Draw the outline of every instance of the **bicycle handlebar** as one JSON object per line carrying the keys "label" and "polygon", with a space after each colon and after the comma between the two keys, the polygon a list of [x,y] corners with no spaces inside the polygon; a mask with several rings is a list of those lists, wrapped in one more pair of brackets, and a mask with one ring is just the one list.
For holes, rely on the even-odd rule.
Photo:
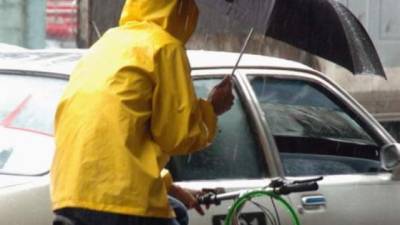
{"label": "bicycle handlebar", "polygon": [[317,182],[309,182],[307,183],[296,183],[290,184],[283,186],[277,190],[276,191],[277,194],[286,195],[295,192],[299,192],[314,191],[318,190],[319,186],[318,186]]}
{"label": "bicycle handlebar", "polygon": [[210,193],[208,193],[197,197],[197,200],[199,204],[209,205],[213,204],[215,205],[219,205],[221,202],[222,201],[218,199],[216,194]]}
{"label": "bicycle handlebar", "polygon": [[261,189],[254,189],[242,190],[231,192],[219,194],[214,193],[210,192],[205,194],[198,197],[198,204],[204,204],[208,205],[212,204],[219,205],[221,201],[234,199],[246,193],[251,191],[258,190],[270,191],[275,193],[279,195],[286,195],[295,192],[300,192],[313,191],[318,190],[319,186],[317,182],[318,181],[322,180],[322,177],[306,180],[298,180],[291,182],[284,181],[279,179],[277,180],[273,180],[269,186],[265,188]]}

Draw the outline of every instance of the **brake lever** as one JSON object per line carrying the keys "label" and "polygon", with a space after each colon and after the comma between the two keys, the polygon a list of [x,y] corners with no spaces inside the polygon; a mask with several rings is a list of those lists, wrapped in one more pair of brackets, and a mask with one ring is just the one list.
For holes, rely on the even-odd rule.
{"label": "brake lever", "polygon": [[295,184],[299,184],[304,183],[315,182],[323,180],[323,176],[318,176],[320,177],[317,177],[309,179],[300,180],[296,180],[291,183]]}
{"label": "brake lever", "polygon": [[315,185],[318,185],[317,182],[318,181],[322,180],[323,178],[324,177],[321,176],[317,177],[309,179],[299,180],[291,181],[280,178],[272,179],[268,186],[266,187],[271,187],[275,193],[279,193],[283,190],[280,189],[284,189],[292,185],[300,185],[310,183],[315,183]]}
{"label": "brake lever", "polygon": [[266,186],[269,187],[270,187],[274,189],[279,188],[283,186],[288,182],[281,178],[274,178],[276,179],[272,179],[270,183]]}

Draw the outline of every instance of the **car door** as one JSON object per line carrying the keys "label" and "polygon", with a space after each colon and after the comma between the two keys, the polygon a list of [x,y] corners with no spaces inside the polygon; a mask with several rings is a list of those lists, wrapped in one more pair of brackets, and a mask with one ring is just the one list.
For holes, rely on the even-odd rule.
{"label": "car door", "polygon": [[[260,133],[260,123],[254,120],[253,112],[249,107],[239,82],[235,81],[235,101],[231,110],[218,118],[218,133],[213,143],[206,149],[197,153],[185,156],[176,156],[172,158],[168,166],[176,182],[180,185],[189,188],[195,189],[220,187],[228,191],[243,189],[264,187],[268,184],[271,176],[276,176],[276,171],[267,166],[273,163],[267,163],[270,159],[265,152],[265,143],[259,140],[265,140]],[[212,224],[216,225],[223,224],[223,220],[232,201],[227,201],[218,206],[212,206],[208,211],[205,216],[200,216],[192,210],[190,212],[190,225],[199,225]],[[194,84],[198,97],[206,98],[211,89],[223,78],[223,75],[229,73],[207,72],[196,71],[200,75],[195,77]],[[242,224],[256,224],[263,225],[267,224],[264,216],[256,206],[250,206],[244,209],[245,212],[242,218]],[[265,205],[271,204],[269,198]]]}
{"label": "car door", "polygon": [[301,72],[285,71],[263,71],[257,72],[251,71],[246,74],[248,85],[253,93],[259,108],[263,115],[267,131],[274,139],[274,145],[280,156],[281,166],[287,179],[304,179],[313,176],[324,176],[324,180],[320,182],[320,188],[317,192],[289,194],[291,202],[297,209],[303,224],[335,224],[339,225],[350,224],[370,225],[383,224],[398,224],[399,218],[398,210],[400,206],[400,182],[391,179],[391,174],[381,169],[380,158],[380,148],[392,140],[383,129],[350,98],[331,83],[314,75]]}

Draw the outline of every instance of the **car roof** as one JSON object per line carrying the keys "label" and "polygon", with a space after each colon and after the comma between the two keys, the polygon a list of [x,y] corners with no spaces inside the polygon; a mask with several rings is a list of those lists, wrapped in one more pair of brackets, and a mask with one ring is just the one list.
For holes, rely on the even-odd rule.
{"label": "car roof", "polygon": [[65,74],[69,75],[79,59],[81,58],[85,51],[77,49],[61,49],[31,50],[25,49],[27,50],[22,50],[0,51],[0,70],[8,70],[31,71],[50,73]]}
{"label": "car roof", "polygon": [[[9,70],[32,71],[63,74],[70,74],[79,59],[84,55],[87,50],[83,49],[49,49],[39,50],[17,49],[19,50],[4,51],[0,51],[0,70]],[[238,53],[199,50],[187,50],[191,66],[194,69],[227,68],[231,68],[235,65],[239,55]],[[239,67],[268,67],[284,69],[293,68],[291,69],[312,70],[312,69],[300,63],[274,57],[248,54],[244,54],[240,62]]]}
{"label": "car roof", "polygon": [[[227,67],[232,68],[236,63],[239,57],[239,53],[228,52],[218,51],[194,50],[189,50],[187,51],[192,68],[200,68]],[[312,69],[300,63],[292,61],[274,57],[260,55],[248,54],[244,54],[240,61],[239,67],[261,67],[294,68],[299,69],[312,70]]]}

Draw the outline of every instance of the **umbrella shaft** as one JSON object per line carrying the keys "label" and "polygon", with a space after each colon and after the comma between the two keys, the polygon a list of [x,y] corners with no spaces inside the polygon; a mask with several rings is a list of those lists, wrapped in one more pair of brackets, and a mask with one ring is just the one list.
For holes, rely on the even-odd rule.
{"label": "umbrella shaft", "polygon": [[232,72],[231,76],[233,76],[233,75],[235,72],[245,51],[249,41],[250,40],[254,30],[254,28],[251,28],[248,35],[247,36],[247,37],[241,49],[238,60],[237,60]]}

